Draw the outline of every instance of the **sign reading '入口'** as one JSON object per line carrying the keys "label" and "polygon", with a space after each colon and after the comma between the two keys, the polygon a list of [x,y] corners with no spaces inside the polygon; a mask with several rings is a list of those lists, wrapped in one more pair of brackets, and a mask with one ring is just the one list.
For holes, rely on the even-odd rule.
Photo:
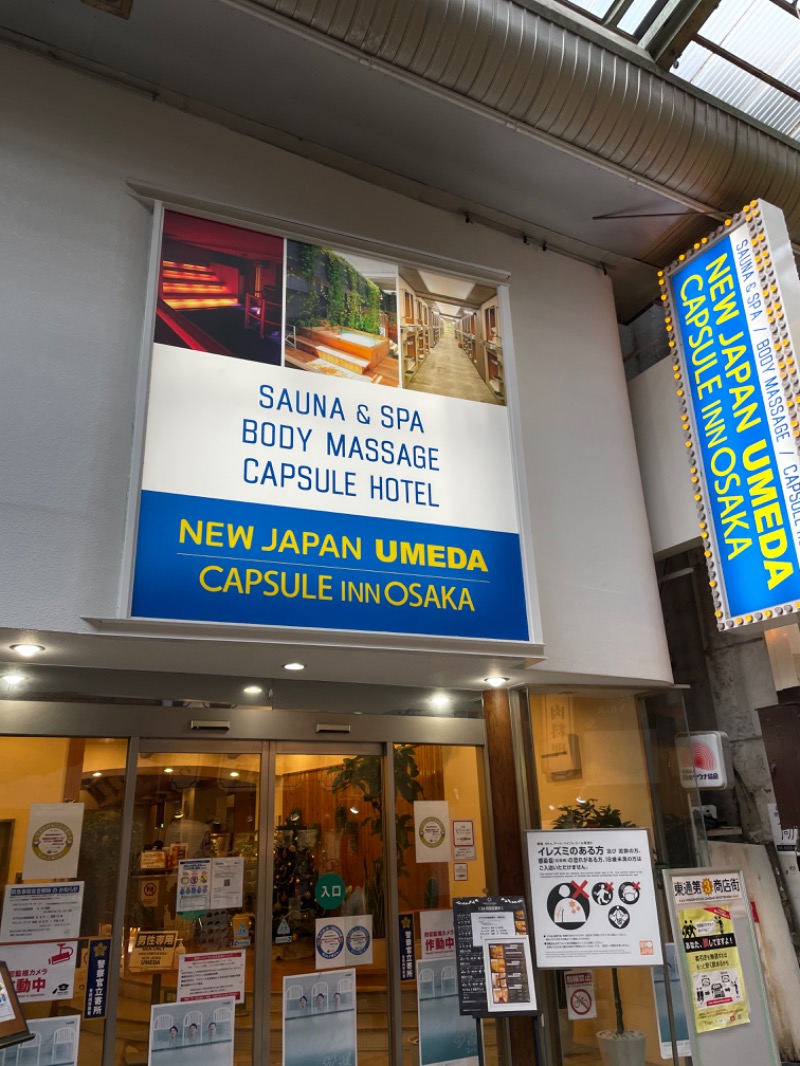
{"label": "sign reading '\u5165\u53e3'", "polygon": [[761,201],[754,201],[715,235],[702,241],[670,268],[662,279],[669,337],[677,358],[674,368],[693,485],[709,567],[710,582],[719,628],[730,628],[800,609],[800,454],[797,446],[800,381],[792,337],[800,328],[800,288],[782,213]]}
{"label": "sign reading '\u5165\u53e3'", "polygon": [[[524,641],[529,634],[507,410],[498,384],[500,337],[492,328],[493,373],[475,370],[465,348],[480,334],[485,310],[438,304],[418,291],[417,312],[424,303],[424,328],[407,326],[407,313],[398,316],[397,291],[404,269],[223,224],[167,211],[163,228],[131,610],[134,617]],[[439,351],[459,355],[474,377],[467,400],[456,386],[428,386],[424,381],[423,347],[429,360]],[[497,294],[481,285],[479,295],[496,309]]]}

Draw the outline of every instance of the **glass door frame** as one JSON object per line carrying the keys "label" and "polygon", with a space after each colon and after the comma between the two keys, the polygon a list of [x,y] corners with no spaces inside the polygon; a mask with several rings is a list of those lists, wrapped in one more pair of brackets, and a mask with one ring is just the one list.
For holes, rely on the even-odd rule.
{"label": "glass door frame", "polygon": [[[291,709],[260,707],[224,707],[88,703],[39,700],[2,700],[4,735],[15,736],[109,737],[128,740],[118,876],[112,931],[112,945],[121,945],[125,919],[128,867],[134,816],[137,771],[140,752],[261,753],[262,768],[259,786],[259,831],[269,840],[274,814],[275,757],[277,753],[357,751],[360,744],[382,753],[385,796],[394,798],[394,743],[478,747],[485,779],[486,831],[489,888],[497,881],[485,722],[482,718],[404,716],[396,713],[358,713],[337,708],[325,707],[324,685],[300,683],[292,687],[300,701]],[[387,922],[387,984],[391,1019],[389,1064],[402,1066],[401,992],[397,939],[390,931],[397,928],[397,868],[395,821],[388,814],[394,803],[384,803],[384,847],[386,858]],[[253,1066],[267,1066],[262,1051],[269,1034],[269,996],[254,1006],[260,1020],[257,1028],[255,1012]],[[254,975],[269,982],[270,944],[266,923],[261,921],[254,942]],[[381,686],[355,686],[353,707],[385,706]],[[116,1047],[116,1015],[110,1011],[106,1020],[102,1066],[114,1066]],[[269,847],[259,856],[258,873],[261,894],[271,886],[272,855]],[[119,965],[109,967],[108,1002],[117,1004],[120,990]]]}

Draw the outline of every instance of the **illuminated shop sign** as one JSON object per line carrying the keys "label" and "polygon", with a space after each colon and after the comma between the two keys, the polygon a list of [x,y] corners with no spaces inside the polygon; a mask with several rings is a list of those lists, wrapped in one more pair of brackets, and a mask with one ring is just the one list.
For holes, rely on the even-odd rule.
{"label": "illuminated shop sign", "polygon": [[528,641],[529,628],[510,440],[497,288],[168,211],[163,224],[131,606],[132,617],[375,633]]}
{"label": "illuminated shop sign", "polygon": [[800,288],[782,212],[761,201],[753,201],[712,235],[699,242],[660,276],[671,349],[675,356],[674,375],[717,621],[721,630],[800,610],[800,455],[797,444],[800,385],[794,340],[800,327]]}

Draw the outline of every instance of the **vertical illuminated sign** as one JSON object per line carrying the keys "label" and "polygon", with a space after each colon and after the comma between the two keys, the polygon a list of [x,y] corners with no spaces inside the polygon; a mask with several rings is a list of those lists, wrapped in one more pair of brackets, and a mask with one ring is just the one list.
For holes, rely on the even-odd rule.
{"label": "vertical illuminated sign", "polygon": [[674,376],[718,628],[731,628],[800,610],[800,454],[798,450],[800,385],[794,340],[800,328],[800,287],[782,212],[761,201],[753,201],[712,235],[703,239],[659,276],[674,365]]}

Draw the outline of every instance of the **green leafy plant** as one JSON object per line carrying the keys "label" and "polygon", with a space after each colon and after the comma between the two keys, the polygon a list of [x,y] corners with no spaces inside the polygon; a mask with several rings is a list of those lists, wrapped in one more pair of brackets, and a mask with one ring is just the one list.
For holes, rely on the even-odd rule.
{"label": "green leafy plant", "polygon": [[[341,766],[328,771],[335,775],[330,786],[334,793],[353,788],[361,792],[364,801],[371,809],[359,826],[368,826],[373,834],[381,836],[383,824],[383,793],[381,759],[376,755],[358,755],[343,759]],[[405,744],[394,745],[394,774],[397,793],[410,804],[424,796],[420,782],[415,747]],[[364,898],[366,909],[373,917],[376,938],[385,935],[385,881],[384,858],[381,854],[374,861],[371,873],[364,861]],[[413,818],[410,813],[395,815],[395,827],[398,877],[408,875],[403,854],[413,839]]]}
{"label": "green leafy plant", "polygon": [[[622,819],[621,812],[618,808],[614,808],[609,804],[599,806],[597,800],[593,798],[582,800],[576,800],[575,804],[561,806],[557,808],[560,813],[553,823],[553,828],[564,829],[630,828],[636,826],[633,822]],[[612,967],[611,972],[616,1018],[616,1032],[620,1037],[625,1031],[622,1001],[617,967]]]}

